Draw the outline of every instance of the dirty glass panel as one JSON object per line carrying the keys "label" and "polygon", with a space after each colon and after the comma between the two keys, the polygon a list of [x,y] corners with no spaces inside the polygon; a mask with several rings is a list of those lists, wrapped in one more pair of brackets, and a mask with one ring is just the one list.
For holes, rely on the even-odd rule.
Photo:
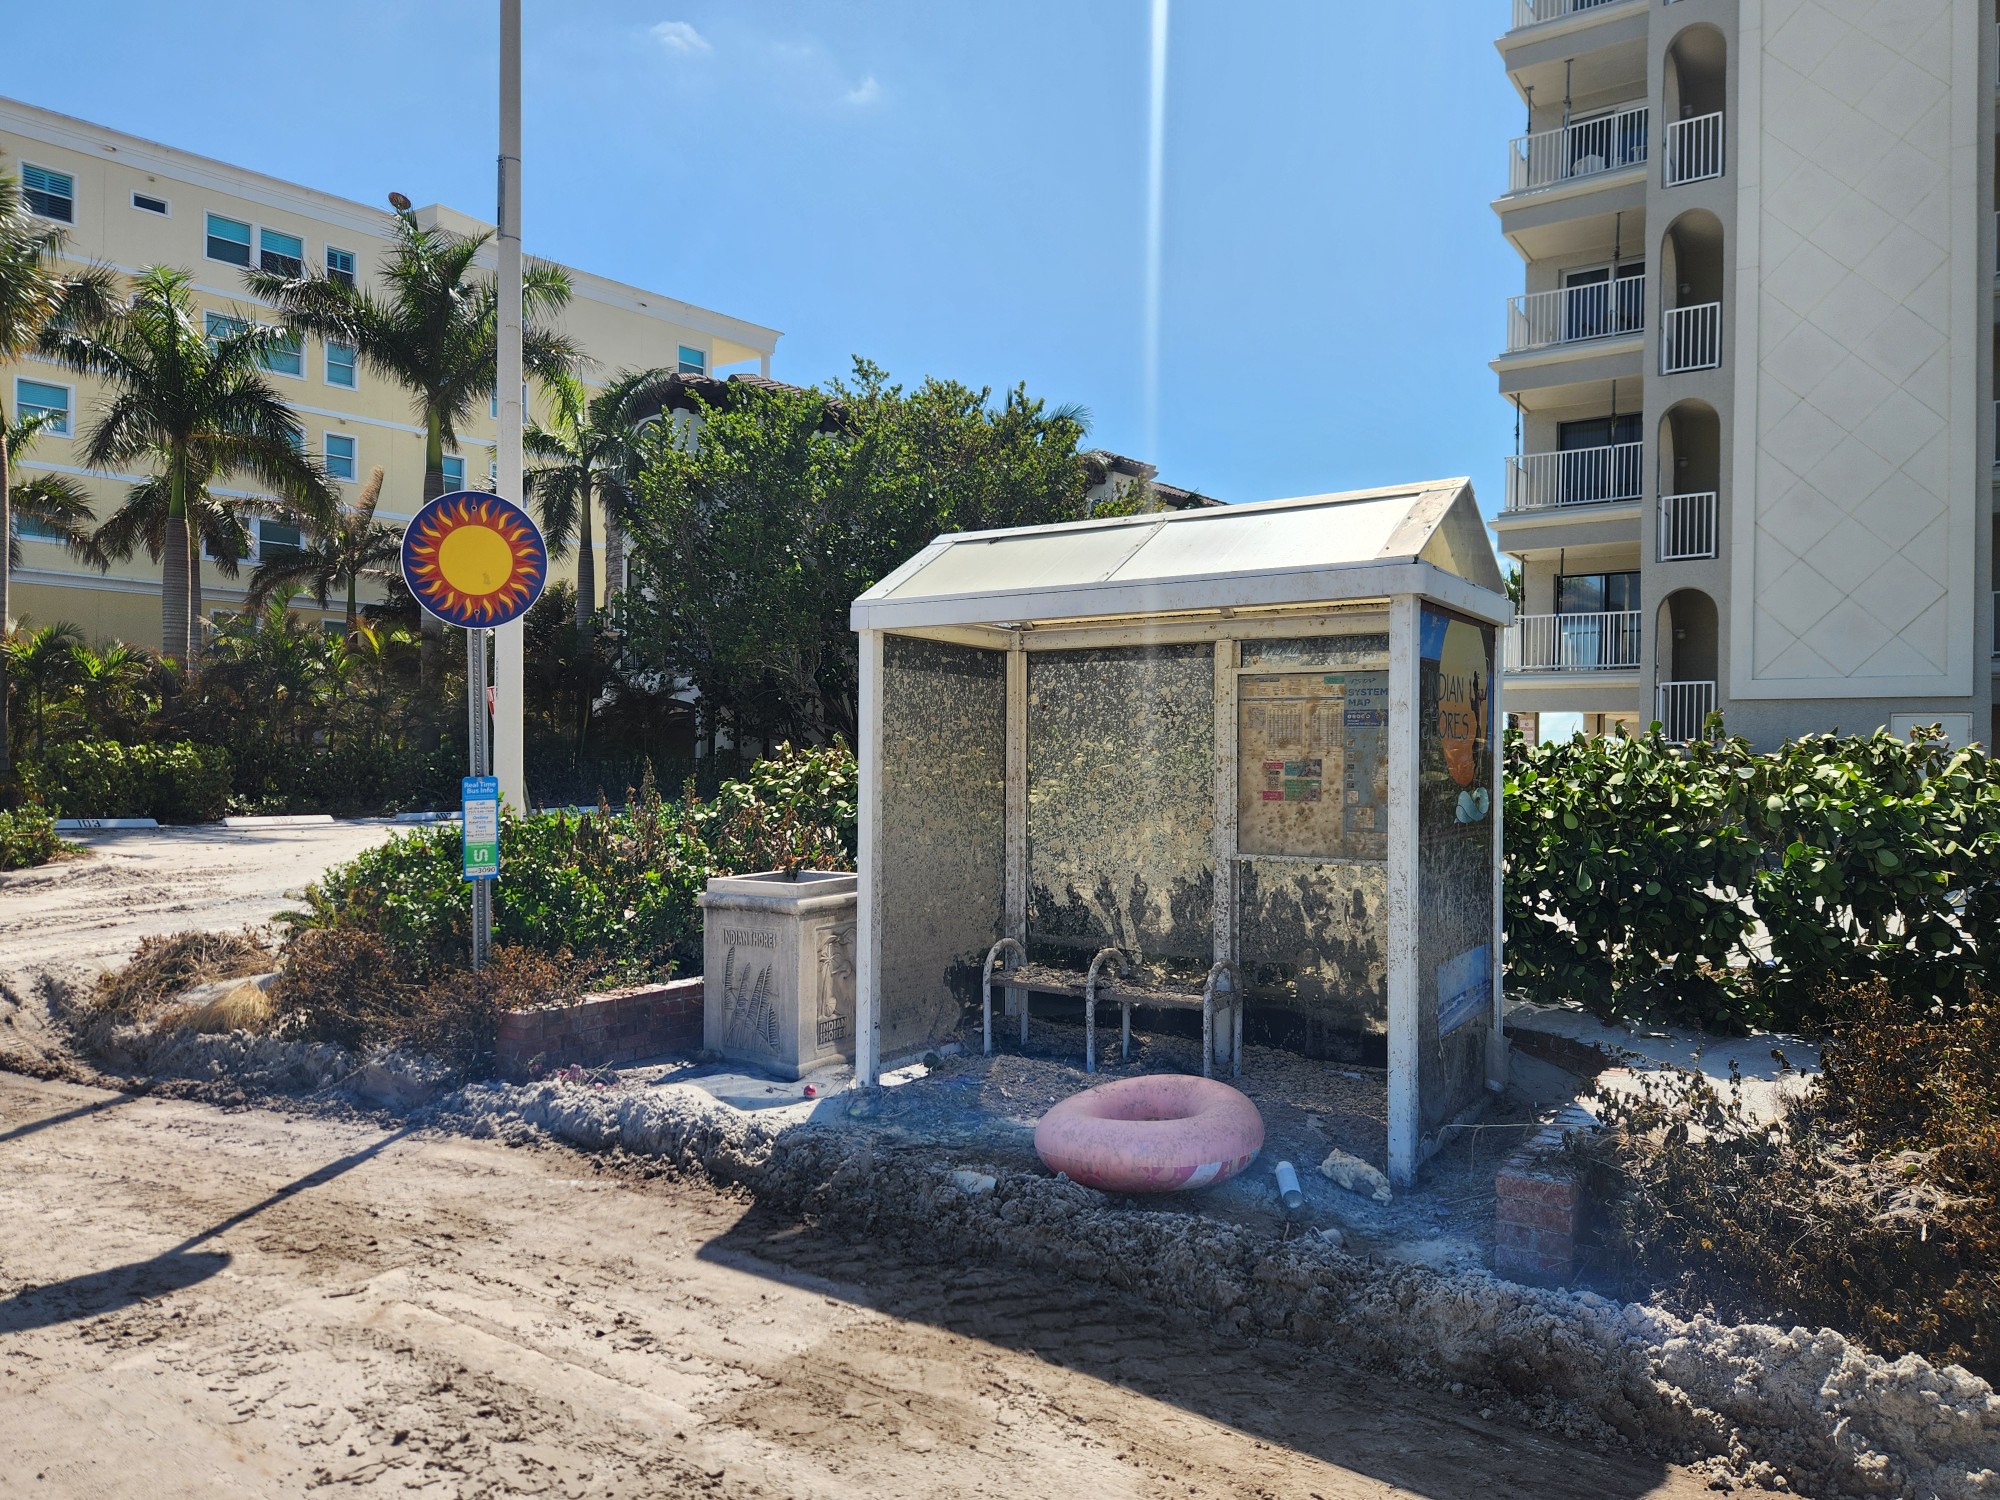
{"label": "dirty glass panel", "polygon": [[957,1025],[962,1006],[978,1004],[979,969],[990,946],[1001,935],[1004,895],[1004,655],[972,648],[892,635],[884,639],[881,868],[882,896],[881,1054],[892,1059],[946,1037]]}
{"label": "dirty glass panel", "polygon": [[1031,953],[1040,960],[1082,967],[1103,946],[1117,945],[1172,973],[1202,975],[1212,962],[1212,853],[1214,750],[1214,648],[1205,644],[1035,653],[1030,656],[1028,736],[1029,931]]}
{"label": "dirty glass panel", "polygon": [[1491,803],[1495,743],[1492,686],[1494,629],[1425,605],[1419,616],[1418,903],[1417,979],[1420,1129],[1427,1136],[1482,1099],[1491,1011],[1495,820]]}
{"label": "dirty glass panel", "polygon": [[1354,634],[1250,640],[1240,642],[1240,663],[1243,667],[1302,668],[1318,667],[1386,670],[1389,650],[1388,636],[1385,627]]}
{"label": "dirty glass panel", "polygon": [[1287,1043],[1315,1056],[1358,1057],[1366,1050],[1361,1039],[1385,1034],[1387,1021],[1386,966],[1386,863],[1245,857],[1236,861],[1238,958],[1250,999]]}
{"label": "dirty glass panel", "polygon": [[1388,678],[1387,671],[1316,670],[1241,674],[1236,677],[1238,726],[1237,846],[1240,853],[1381,859],[1386,851]]}

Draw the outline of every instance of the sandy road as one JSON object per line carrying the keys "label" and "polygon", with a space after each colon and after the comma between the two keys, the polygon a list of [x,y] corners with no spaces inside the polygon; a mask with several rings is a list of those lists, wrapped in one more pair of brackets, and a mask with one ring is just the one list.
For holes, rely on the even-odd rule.
{"label": "sandy road", "polygon": [[327,868],[385,840],[398,830],[392,825],[368,821],[302,827],[226,829],[217,824],[153,830],[112,830],[65,836],[89,849],[89,857],[23,871],[0,873],[0,979],[19,986],[43,975],[74,981],[90,979],[99,969],[125,961],[142,937],[200,927],[218,931],[265,923],[291,903],[292,894]]}
{"label": "sandy road", "polygon": [[700,1183],[621,1176],[571,1152],[393,1132],[367,1124],[137,1097],[0,1074],[0,1494],[95,1497],[390,1495],[1064,1496],[1458,1497],[1689,1497],[1705,1490],[1680,1471],[1483,1422],[1466,1402],[1404,1388],[1277,1345],[1230,1339],[1113,1295],[1047,1283],[1008,1268],[886,1263],[866,1247],[778,1221]]}

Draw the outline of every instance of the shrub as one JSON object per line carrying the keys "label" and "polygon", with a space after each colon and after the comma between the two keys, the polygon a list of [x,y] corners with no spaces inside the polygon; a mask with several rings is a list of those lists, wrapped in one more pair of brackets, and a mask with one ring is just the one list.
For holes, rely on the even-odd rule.
{"label": "shrub", "polygon": [[30,868],[83,852],[80,846],[61,839],[56,833],[53,819],[44,809],[30,805],[11,811],[0,811],[0,871]]}
{"label": "shrub", "polygon": [[1822,1075],[1780,1121],[1758,1124],[1696,1074],[1655,1075],[1638,1098],[1604,1095],[1605,1136],[1583,1148],[1600,1213],[1605,1263],[1678,1280],[1684,1300],[1783,1320],[1835,1326],[1892,1357],[1910,1351],[2000,1378],[2000,1005],[1973,993],[1950,1019],[1934,1007],[1911,1007],[1878,980],[1828,997],[1828,1010],[1839,1016]]}
{"label": "shrub", "polygon": [[521,946],[496,945],[485,968],[477,973],[464,969],[449,971],[418,993],[408,1015],[385,1027],[381,1039],[438,1058],[463,1077],[480,1078],[492,1075],[499,1013],[573,999],[584,991],[590,978],[588,968],[575,962],[566,950],[548,955]]}
{"label": "shrub", "polygon": [[[1570,999],[1604,1016],[1644,1012],[1710,1026],[1821,1026],[1830,1018],[1819,1000],[1833,981],[1879,975],[1898,992],[1954,1003],[1974,984],[2000,993],[2000,783],[1994,762],[1977,749],[1951,750],[1935,737],[1807,737],[1760,756],[1741,738],[1718,736],[1675,748],[1656,733],[1636,739],[1574,739],[1533,747],[1509,735],[1506,819],[1507,966],[1511,977],[1549,1000]],[[1769,944],[1768,962],[1750,941],[1759,928]]]}
{"label": "shrub", "polygon": [[274,1027],[281,1034],[359,1049],[409,1013],[412,987],[398,976],[396,961],[387,946],[372,933],[348,927],[299,932],[287,945],[278,977],[270,992]]}
{"label": "shrub", "polygon": [[[662,801],[648,776],[624,813],[506,815],[501,822],[501,877],[494,902],[495,941],[544,953],[575,952],[593,969],[633,979],[664,976],[699,959],[701,926],[696,899],[712,874],[813,865],[852,868],[855,782],[853,756],[842,747],[785,752],[703,803],[688,792],[678,805]],[[376,934],[411,983],[426,983],[468,962],[470,922],[458,827],[444,825],[399,836],[328,872],[305,891],[306,908],[285,918],[296,929],[343,926]]]}
{"label": "shrub", "polygon": [[142,939],[132,959],[124,967],[99,977],[91,1006],[106,1019],[124,1024],[151,1020],[166,1004],[198,985],[268,972],[274,956],[255,930],[246,928],[234,934],[194,930]]}
{"label": "shrub", "polygon": [[168,823],[212,821],[227,811],[231,782],[230,757],[222,747],[184,742],[127,745],[112,741],[73,741],[49,746],[39,758],[23,767],[24,780],[32,793],[67,816],[83,818],[152,817]]}

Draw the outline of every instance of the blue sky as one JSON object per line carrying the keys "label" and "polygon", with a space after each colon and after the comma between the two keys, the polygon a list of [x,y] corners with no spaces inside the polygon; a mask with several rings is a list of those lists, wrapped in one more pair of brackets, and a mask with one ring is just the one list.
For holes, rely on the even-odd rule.
{"label": "blue sky", "polygon": [[[1168,74],[1159,453],[1146,455],[1142,389],[1148,6],[1143,0],[674,0],[661,4],[526,0],[525,231],[529,249],[784,330],[773,373],[803,383],[839,374],[861,352],[909,382],[929,372],[1080,404],[1093,414],[1092,442],[1160,462],[1163,478],[1237,501],[1470,472],[1490,513],[1513,428],[1488,370],[1520,272],[1489,207],[1521,115],[1491,43],[1506,21],[1503,2],[1370,6],[1343,0],[1173,0]],[[13,9],[0,59],[1,93],[378,204],[389,189],[492,217],[497,6],[489,0],[345,0],[335,6],[211,0],[188,6],[75,2]]]}

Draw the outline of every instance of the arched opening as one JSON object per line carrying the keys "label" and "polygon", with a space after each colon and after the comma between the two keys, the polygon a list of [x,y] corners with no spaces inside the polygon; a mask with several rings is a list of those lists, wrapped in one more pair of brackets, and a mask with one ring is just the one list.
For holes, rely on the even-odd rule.
{"label": "arched opening", "polygon": [[1664,57],[1663,88],[1664,118],[1663,183],[1667,188],[1723,175],[1723,126],[1727,81],[1727,41],[1721,32],[1710,25],[1688,27],[1674,38]]}
{"label": "arched opening", "polygon": [[1663,598],[1656,614],[1656,714],[1669,740],[1684,741],[1698,737],[1706,718],[1716,708],[1719,652],[1718,612],[1712,599],[1699,589],[1679,589]]}
{"label": "arched opening", "polygon": [[1695,209],[1674,220],[1663,236],[1659,260],[1661,280],[1661,370],[1665,374],[1717,367],[1721,360],[1721,305],[1726,265],[1723,226],[1713,213]]}
{"label": "arched opening", "polygon": [[1721,460],[1720,422],[1715,410],[1705,402],[1687,399],[1670,407],[1660,420],[1656,448],[1660,527],[1657,556],[1661,562],[1715,557],[1718,550],[1718,502]]}

